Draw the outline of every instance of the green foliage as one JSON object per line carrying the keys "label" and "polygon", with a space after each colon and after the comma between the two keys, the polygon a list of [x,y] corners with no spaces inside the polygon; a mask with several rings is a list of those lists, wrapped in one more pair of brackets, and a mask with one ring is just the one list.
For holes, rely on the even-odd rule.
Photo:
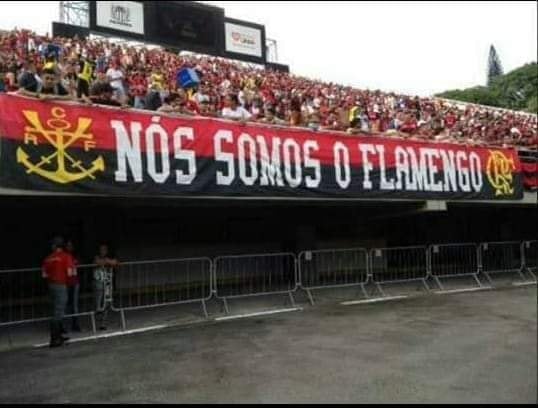
{"label": "green foliage", "polygon": [[531,63],[523,66],[504,75],[494,78],[490,86],[486,87],[479,86],[462,90],[450,90],[437,95],[436,96],[444,98],[485,105],[517,110],[525,110],[535,113],[537,112],[538,96],[538,63]]}
{"label": "green foliage", "polygon": [[536,95],[532,97],[529,100],[527,108],[527,111],[531,113],[538,114],[538,96]]}

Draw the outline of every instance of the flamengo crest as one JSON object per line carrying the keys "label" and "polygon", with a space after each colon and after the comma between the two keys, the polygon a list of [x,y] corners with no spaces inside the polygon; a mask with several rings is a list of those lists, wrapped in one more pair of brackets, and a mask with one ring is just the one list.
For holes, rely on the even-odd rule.
{"label": "flamengo crest", "polygon": [[105,164],[102,155],[95,159],[89,167],[85,167],[82,161],[72,156],[67,149],[79,140],[83,140],[84,151],[88,152],[95,147],[92,134],[88,132],[92,120],[88,118],[79,118],[75,131],[70,131],[71,123],[64,119],[66,115],[64,109],[57,107],[51,109],[52,118],[46,121],[48,128],[43,127],[38,113],[34,111],[23,111],[25,118],[32,126],[25,126],[24,142],[27,146],[30,142],[36,146],[41,142],[46,142],[54,147],[55,152],[47,156],[41,156],[40,161],[36,163],[31,162],[30,157],[22,147],[17,148],[17,162],[27,168],[26,173],[30,174],[34,173],[44,178],[59,184],[68,184],[88,178],[95,179],[96,172],[105,170]]}

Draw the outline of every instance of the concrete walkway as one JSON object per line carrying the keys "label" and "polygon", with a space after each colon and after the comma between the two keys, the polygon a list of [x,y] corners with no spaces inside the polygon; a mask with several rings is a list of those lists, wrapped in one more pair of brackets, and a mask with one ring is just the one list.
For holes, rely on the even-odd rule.
{"label": "concrete walkway", "polygon": [[275,402],[446,403],[537,403],[537,292],[536,285],[502,289],[415,297],[387,302],[347,305],[337,303],[323,304],[303,311],[182,326],[124,336],[75,343],[60,349],[24,349],[0,353],[0,403],[166,402],[171,403]]}

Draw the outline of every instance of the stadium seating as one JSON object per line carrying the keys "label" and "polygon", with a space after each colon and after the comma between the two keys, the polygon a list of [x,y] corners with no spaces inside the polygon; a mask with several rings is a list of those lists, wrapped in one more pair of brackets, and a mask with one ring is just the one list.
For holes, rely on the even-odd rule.
{"label": "stadium seating", "polygon": [[[237,94],[240,104],[251,113],[253,121],[263,119],[265,109],[270,109],[278,118],[291,126],[313,127],[318,130],[343,131],[350,135],[358,133],[383,133],[389,137],[457,143],[479,146],[515,147],[535,150],[538,143],[537,116],[524,113],[431,98],[395,94],[374,90],[361,90],[332,83],[327,83],[218,58],[199,55],[178,55],[159,48],[135,47],[127,43],[114,43],[100,39],[82,40],[41,36],[27,30],[15,30],[0,33],[0,92],[17,91],[19,78],[33,61],[38,72],[52,62],[57,68],[61,83],[76,98],[77,76],[83,66],[82,61],[87,58],[94,65],[93,80],[99,75],[103,76],[111,66],[117,66],[124,73],[124,87],[128,99],[124,102],[134,106],[135,95],[141,102],[148,91],[157,90],[163,98],[177,91],[177,74],[183,69],[194,69],[202,84],[196,89],[189,90],[187,107],[195,114],[218,116],[224,106],[224,96],[231,93]],[[206,109],[198,109],[201,103],[209,105]]]}

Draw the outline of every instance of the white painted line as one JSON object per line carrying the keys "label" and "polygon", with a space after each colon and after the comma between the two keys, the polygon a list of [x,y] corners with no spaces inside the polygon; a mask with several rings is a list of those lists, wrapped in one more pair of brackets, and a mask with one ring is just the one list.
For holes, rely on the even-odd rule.
{"label": "white painted line", "polygon": [[355,301],[350,301],[342,302],[339,304],[346,306],[359,304],[372,303],[381,302],[400,299],[404,299],[410,297],[406,295],[400,295],[402,296],[397,296],[378,298],[361,300]]}
{"label": "white painted line", "polygon": [[513,282],[513,286],[526,286],[537,285],[537,282]]}
{"label": "white painted line", "polygon": [[[150,331],[157,330],[169,327],[172,325],[157,325],[155,326],[151,326],[142,328],[110,333],[103,334],[92,336],[77,338],[73,338],[65,342],[71,344],[73,343],[82,342],[86,341],[120,336]],[[44,347],[49,345],[49,343],[43,343],[39,344],[33,345],[34,348],[39,348]]]}
{"label": "white painted line", "polygon": [[458,293],[469,292],[485,290],[490,290],[494,288],[490,287],[481,287],[479,288],[470,288],[460,289],[450,290],[440,291],[436,291],[433,293],[440,295],[454,293]]}
{"label": "white painted line", "polygon": [[296,311],[300,311],[304,309],[299,307],[297,308],[282,309],[271,311],[267,311],[248,314],[229,316],[220,317],[213,319],[216,321],[230,320],[233,319],[243,318],[259,316],[275,314],[280,313]]}

